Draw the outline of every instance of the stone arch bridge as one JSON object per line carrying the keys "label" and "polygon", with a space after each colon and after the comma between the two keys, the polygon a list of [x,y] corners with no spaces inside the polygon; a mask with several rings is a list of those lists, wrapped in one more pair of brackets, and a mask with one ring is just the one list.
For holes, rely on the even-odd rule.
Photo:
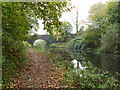
{"label": "stone arch bridge", "polygon": [[[48,42],[48,44],[54,43],[58,43],[63,41],[56,41],[54,37],[51,35],[39,35],[36,37],[33,36],[28,39],[28,42],[33,45],[33,42],[34,44],[35,40],[40,39],[44,40]],[[73,39],[76,35],[77,34],[71,34],[72,36]]]}
{"label": "stone arch bridge", "polygon": [[44,40],[48,42],[48,44],[55,43],[56,41],[52,35],[39,35],[36,37],[33,36],[28,39],[28,42],[33,45],[33,43],[36,41],[34,40],[40,39]]}

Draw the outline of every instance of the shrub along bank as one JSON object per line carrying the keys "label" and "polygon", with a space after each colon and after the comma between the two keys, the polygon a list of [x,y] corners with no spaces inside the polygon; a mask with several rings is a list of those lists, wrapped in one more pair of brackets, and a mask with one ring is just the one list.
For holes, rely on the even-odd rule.
{"label": "shrub along bank", "polygon": [[[87,65],[87,68],[84,70],[78,69],[76,69],[72,66],[75,66],[69,61],[73,60],[65,50],[61,49],[56,49],[51,51],[50,50],[49,56],[50,60],[52,60],[58,68],[62,68],[63,71],[61,72],[64,76],[65,77],[60,80],[60,82],[61,84],[69,87],[70,88],[118,88],[119,86],[119,81],[114,77],[109,75],[109,73],[107,71],[93,67],[93,65],[89,62],[85,65]],[[77,70],[77,73],[76,71]]]}

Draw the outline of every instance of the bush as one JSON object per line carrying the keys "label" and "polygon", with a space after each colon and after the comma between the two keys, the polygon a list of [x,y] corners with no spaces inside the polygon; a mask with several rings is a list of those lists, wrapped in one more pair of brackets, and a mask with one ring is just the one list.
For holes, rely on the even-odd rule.
{"label": "bush", "polygon": [[26,41],[23,41],[24,46],[27,47],[31,47],[32,45]]}
{"label": "bush", "polygon": [[69,48],[78,50],[91,51],[89,50],[93,51],[91,50],[98,48],[100,44],[100,40],[99,39],[102,32],[102,30],[94,28],[93,29],[91,25],[85,32],[84,30],[84,34],[80,36],[79,36],[73,40],[71,42],[70,40],[69,47]]}
{"label": "bush", "polygon": [[56,43],[54,43],[50,45],[50,48],[55,48],[53,49],[57,48],[58,44]]}
{"label": "bush", "polygon": [[72,40],[68,43],[68,47],[71,49],[79,50],[82,46],[83,44],[83,38],[82,37],[78,37],[76,38],[73,40]]}
{"label": "bush", "polygon": [[71,70],[67,70],[68,72],[64,74],[64,79],[62,80],[61,81],[62,84],[66,84],[70,87],[79,88],[118,88],[119,86],[118,84],[119,82],[116,78],[108,76],[108,72],[97,68],[92,66],[88,66],[90,67],[85,70],[81,70],[79,69],[78,68],[77,73]]}
{"label": "bush", "polygon": [[118,26],[117,25],[113,26],[114,25],[110,26],[113,28],[109,28],[112,30],[107,30],[105,34],[102,35],[100,40],[101,42],[101,51],[110,52],[115,52],[118,48],[117,49],[118,45],[117,42],[118,44],[117,40],[118,42]]}
{"label": "bush", "polygon": [[10,84],[14,75],[19,72],[16,71],[24,67],[25,63],[27,59],[26,58],[26,54],[24,45],[22,41],[20,42],[21,41],[16,41],[10,37],[6,36],[5,35],[2,39],[3,43],[2,44],[2,51],[3,49],[2,58],[2,66],[3,74],[2,72],[3,85],[1,86],[6,87],[10,87],[11,84]]}

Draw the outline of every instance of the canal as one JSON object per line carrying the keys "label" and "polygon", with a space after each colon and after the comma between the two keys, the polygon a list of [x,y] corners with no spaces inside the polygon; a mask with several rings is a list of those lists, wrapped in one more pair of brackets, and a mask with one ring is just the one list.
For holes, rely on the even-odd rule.
{"label": "canal", "polygon": [[109,76],[113,76],[116,77],[120,82],[120,55],[118,54],[113,54],[103,53],[99,54],[91,53],[82,52],[77,50],[71,50],[64,48],[59,48],[58,53],[59,51],[59,55],[60,53],[64,58],[68,60],[72,63],[73,63],[75,68],[84,70],[90,67],[88,66],[89,64],[93,66],[94,67],[105,70],[106,71],[108,71],[109,75]]}

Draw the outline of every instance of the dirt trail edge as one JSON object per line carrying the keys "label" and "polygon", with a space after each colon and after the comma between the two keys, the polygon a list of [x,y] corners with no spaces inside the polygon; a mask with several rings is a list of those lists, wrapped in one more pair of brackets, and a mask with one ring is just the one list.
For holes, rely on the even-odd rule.
{"label": "dirt trail edge", "polygon": [[20,76],[15,78],[14,82],[14,86],[12,87],[17,88],[59,88],[64,86],[59,84],[59,80],[64,76],[57,73],[59,73],[59,68],[55,67],[55,65],[49,60],[48,56],[47,56],[43,53],[38,52],[31,48],[28,48],[28,52],[29,54],[28,56],[29,60],[26,68],[23,69],[20,73],[21,75]]}

